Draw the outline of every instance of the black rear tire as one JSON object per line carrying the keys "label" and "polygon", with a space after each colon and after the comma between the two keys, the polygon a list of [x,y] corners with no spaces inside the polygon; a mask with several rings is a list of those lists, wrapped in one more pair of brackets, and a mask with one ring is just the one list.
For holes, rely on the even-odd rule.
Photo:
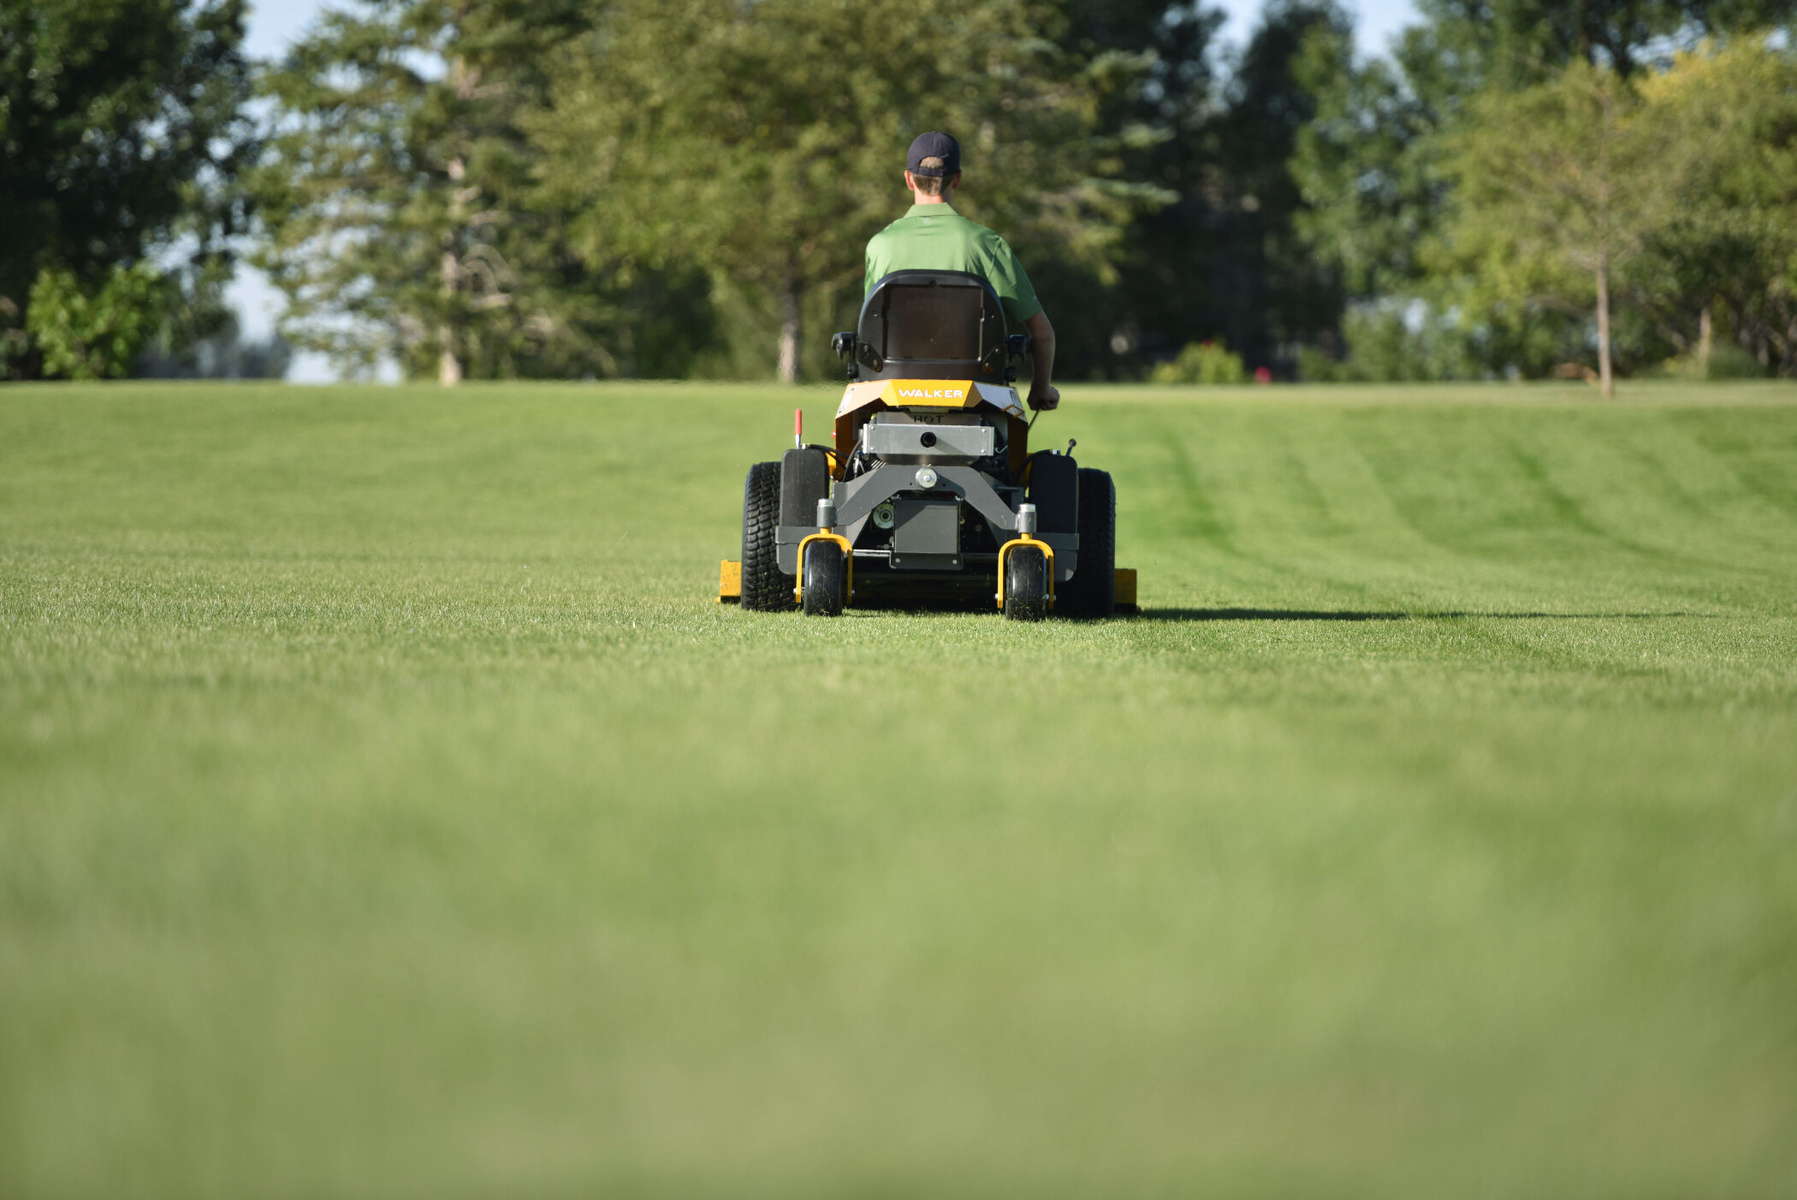
{"label": "black rear tire", "polygon": [[815,616],[839,616],[844,609],[846,597],[846,565],[841,546],[833,541],[820,541],[811,544],[805,551],[803,567],[804,579],[802,607],[805,614]]}
{"label": "black rear tire", "polygon": [[1008,619],[1022,621],[1040,621],[1047,615],[1047,560],[1042,551],[1029,547],[1020,547],[1009,552],[1006,563],[1004,616]]}
{"label": "black rear tire", "polygon": [[759,463],[751,468],[745,484],[741,560],[741,607],[752,611],[788,611],[794,606],[794,578],[780,572],[775,541],[780,509],[781,466],[778,462]]}
{"label": "black rear tire", "polygon": [[1078,565],[1072,577],[1057,589],[1056,610],[1059,615],[1084,619],[1105,619],[1115,615],[1115,488],[1109,473],[1093,469],[1080,469],[1078,473]]}

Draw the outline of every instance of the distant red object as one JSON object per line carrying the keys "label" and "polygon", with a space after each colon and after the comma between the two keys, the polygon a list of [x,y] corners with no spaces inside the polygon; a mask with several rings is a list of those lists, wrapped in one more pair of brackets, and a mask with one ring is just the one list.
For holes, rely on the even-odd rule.
{"label": "distant red object", "polygon": [[1256,368],[1254,372],[1254,381],[1258,384],[1270,384],[1272,380],[1272,374],[1269,368],[1263,365]]}

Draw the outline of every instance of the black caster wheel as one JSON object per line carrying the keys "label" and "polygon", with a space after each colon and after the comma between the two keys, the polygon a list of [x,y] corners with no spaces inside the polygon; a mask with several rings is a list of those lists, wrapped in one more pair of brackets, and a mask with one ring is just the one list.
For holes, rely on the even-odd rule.
{"label": "black caster wheel", "polygon": [[1010,551],[1006,563],[1004,615],[1007,619],[1022,621],[1040,621],[1046,616],[1048,608],[1048,568],[1046,556],[1040,550],[1025,546]]}
{"label": "black caster wheel", "polygon": [[806,615],[835,616],[842,614],[846,601],[846,562],[841,546],[833,541],[818,541],[806,548],[803,569],[802,609]]}

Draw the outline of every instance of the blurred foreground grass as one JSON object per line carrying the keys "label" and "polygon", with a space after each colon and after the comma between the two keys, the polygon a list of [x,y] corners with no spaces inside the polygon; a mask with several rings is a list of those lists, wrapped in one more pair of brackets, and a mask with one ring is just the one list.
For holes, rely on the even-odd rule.
{"label": "blurred foreground grass", "polygon": [[734,555],[743,471],[782,449],[795,395],[825,430],[833,391],[639,386],[405,389],[149,386],[7,388],[0,396],[0,1186],[3,1196],[901,1195],[1792,1196],[1797,1171],[1797,389],[1643,387],[1613,406],[1557,389],[1077,390],[1036,429],[1117,475],[1122,563],[1142,569],[1141,619],[1013,627],[987,615],[852,614],[834,623],[743,613],[710,602],[717,558]]}

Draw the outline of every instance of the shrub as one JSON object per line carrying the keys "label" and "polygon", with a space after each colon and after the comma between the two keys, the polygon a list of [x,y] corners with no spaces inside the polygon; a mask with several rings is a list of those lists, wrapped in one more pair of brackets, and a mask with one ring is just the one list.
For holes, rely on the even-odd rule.
{"label": "shrub", "polygon": [[1684,354],[1668,360],[1663,364],[1664,374],[1677,378],[1700,380],[1716,380],[1758,378],[1766,375],[1766,370],[1751,353],[1729,342],[1721,342],[1712,348],[1707,364],[1700,362],[1696,354]]}
{"label": "shrub", "polygon": [[1151,375],[1151,381],[1160,384],[1240,384],[1247,380],[1242,357],[1230,351],[1224,342],[1207,340],[1199,343],[1188,343],[1174,360],[1157,365]]}
{"label": "shrub", "polygon": [[71,271],[45,267],[32,288],[26,326],[42,352],[45,375],[73,380],[91,380],[126,376],[136,356],[159,324],[164,306],[164,281],[145,263],[111,270],[97,290],[86,290]]}

